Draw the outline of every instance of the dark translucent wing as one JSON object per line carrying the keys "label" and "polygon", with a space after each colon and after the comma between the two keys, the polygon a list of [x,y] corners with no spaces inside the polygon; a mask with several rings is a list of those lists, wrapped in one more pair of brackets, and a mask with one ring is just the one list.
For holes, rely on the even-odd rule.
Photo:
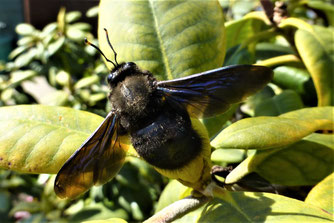
{"label": "dark translucent wing", "polygon": [[119,170],[122,166],[126,155],[127,145],[120,143],[117,131],[118,120],[115,114],[111,112],[97,129],[66,162],[59,171],[56,178],[54,188],[57,195],[62,198],[74,198],[88,190],[88,189],[94,185],[104,184],[116,175]]}
{"label": "dark translucent wing", "polygon": [[222,113],[228,109],[231,104],[237,103],[243,100],[250,95],[261,89],[272,79],[273,73],[271,69],[263,66],[245,65],[235,65],[216,69],[193,75],[182,78],[166,81],[161,81],[157,83],[157,89],[170,100],[172,100],[186,107],[191,116],[198,117],[210,117]]}

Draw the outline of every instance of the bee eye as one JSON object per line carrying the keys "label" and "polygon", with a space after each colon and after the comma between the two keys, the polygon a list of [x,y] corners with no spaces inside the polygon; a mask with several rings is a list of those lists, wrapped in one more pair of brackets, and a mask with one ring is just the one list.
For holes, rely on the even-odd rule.
{"label": "bee eye", "polygon": [[107,81],[109,84],[113,81],[114,77],[114,76],[111,72],[107,77]]}

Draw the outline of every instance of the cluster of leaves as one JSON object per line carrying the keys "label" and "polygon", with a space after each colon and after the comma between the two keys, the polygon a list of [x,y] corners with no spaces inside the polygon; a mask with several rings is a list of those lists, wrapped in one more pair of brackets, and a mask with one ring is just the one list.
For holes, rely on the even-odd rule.
{"label": "cluster of leaves", "polygon": [[[85,37],[95,43],[94,36],[90,33],[91,25],[87,23],[77,22],[82,16],[80,12],[76,11],[66,13],[65,8],[62,8],[58,15],[57,21],[46,25],[42,30],[38,30],[29,24],[20,24],[16,27],[16,31],[21,37],[17,43],[17,48],[12,51],[9,56],[10,61],[2,66],[1,71],[0,81],[1,105],[7,105],[35,103],[60,106],[71,106],[79,109],[90,110],[104,114],[106,100],[105,100],[108,89],[105,85],[101,85],[107,72],[107,69],[94,49],[84,44]],[[91,13],[93,9],[87,12],[87,16],[95,16]]]}
{"label": "cluster of leaves", "polygon": [[[179,219],[178,222],[213,222],[220,221],[233,222],[256,221],[328,221],[333,219],[333,176],[334,146],[333,142],[334,104],[333,80],[334,46],[333,36],[334,6],[326,1],[285,1],[287,8],[279,2],[269,1],[260,1],[265,11],[257,10],[262,6],[256,1],[220,1],[198,2],[194,4],[190,1],[113,1],[103,0],[100,6],[99,18],[100,46],[109,58],[114,58],[106,42],[102,27],[112,31],[110,37],[121,61],[134,61],[142,68],[152,71],[158,79],[171,79],[230,64],[258,64],[271,67],[275,73],[273,81],[263,90],[250,98],[240,107],[236,105],[223,115],[202,121],[208,130],[214,150],[211,157],[213,162],[222,166],[237,166],[226,178],[224,183],[235,189],[240,185],[259,191],[266,191],[263,187],[268,185],[281,195],[266,193],[242,192],[216,192],[212,201]],[[0,109],[0,167],[27,173],[56,173],[62,164],[100,123],[103,119],[93,114],[59,107],[36,106],[20,106]],[[28,211],[43,219],[60,220],[106,219],[116,217],[131,221],[141,221],[151,214],[159,195],[163,180],[152,168],[137,158],[130,158],[115,179],[101,187],[94,188],[81,199],[71,202],[57,199],[52,190],[53,181],[49,180],[46,187],[37,186],[42,195],[29,191],[38,204],[38,208]],[[156,212],[177,200],[189,195],[189,189],[176,181],[171,181],[164,190],[155,209]],[[25,175],[5,172],[1,175],[12,188],[2,186],[0,197],[6,205],[0,210],[0,214],[5,213],[12,207],[10,190],[14,191],[18,187],[15,180]],[[51,85],[69,89],[72,96],[77,94],[70,82],[66,85]],[[71,75],[66,78],[75,80],[76,74],[62,67],[60,71]],[[90,101],[80,99],[81,107],[72,102],[66,105],[80,108]],[[100,81],[86,82],[85,88],[90,88]],[[40,180],[21,183],[26,188]],[[43,209],[43,203],[48,203],[49,210]],[[49,73],[44,75],[51,80]],[[87,74],[87,80],[93,77]]]}

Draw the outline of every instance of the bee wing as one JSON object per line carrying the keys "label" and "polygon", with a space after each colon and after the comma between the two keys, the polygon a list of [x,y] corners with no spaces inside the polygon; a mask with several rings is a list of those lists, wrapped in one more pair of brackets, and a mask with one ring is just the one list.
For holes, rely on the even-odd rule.
{"label": "bee wing", "polygon": [[113,112],[110,112],[102,123],[95,131],[66,162],[59,171],[56,177],[54,188],[57,195],[62,198],[74,198],[90,189],[94,185],[104,184],[115,176],[122,166],[126,155],[127,145],[119,143],[119,137],[117,133],[118,120]]}
{"label": "bee wing", "polygon": [[185,106],[190,115],[194,117],[210,117],[222,113],[228,109],[231,104],[237,103],[243,100],[250,95],[261,89],[272,79],[273,73],[271,69],[263,66],[247,65],[234,65],[208,71],[177,79],[165,81],[159,81],[157,84],[157,90],[159,91],[169,99],[183,106]]}

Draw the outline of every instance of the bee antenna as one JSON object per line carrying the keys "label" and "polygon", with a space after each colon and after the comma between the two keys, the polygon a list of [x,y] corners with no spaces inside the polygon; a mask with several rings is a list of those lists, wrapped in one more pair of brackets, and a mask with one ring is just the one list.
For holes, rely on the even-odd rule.
{"label": "bee antenna", "polygon": [[117,67],[119,65],[117,61],[117,54],[112,45],[110,42],[107,29],[105,27],[104,30],[106,34],[107,41],[109,45],[114,53],[115,60]]}
{"label": "bee antenna", "polygon": [[112,63],[114,67],[116,67],[115,63],[108,59],[100,49],[96,46],[87,40],[87,38],[84,39],[84,40],[86,44],[87,44],[93,47],[97,50],[98,50],[99,53],[104,57],[106,61]]}

